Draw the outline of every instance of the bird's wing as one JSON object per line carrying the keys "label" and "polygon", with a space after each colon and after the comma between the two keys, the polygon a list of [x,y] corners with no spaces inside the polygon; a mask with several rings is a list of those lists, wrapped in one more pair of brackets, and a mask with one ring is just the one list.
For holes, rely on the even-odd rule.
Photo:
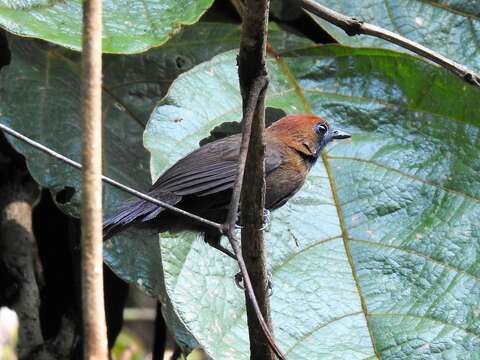
{"label": "bird's wing", "polygon": [[[208,144],[201,147],[180,160],[162,174],[154,184],[148,194],[172,205],[178,204],[185,195],[196,196],[205,196],[233,188],[237,176],[239,151],[241,138],[241,133]],[[108,238],[128,227],[133,223],[147,222],[153,219],[165,209],[142,199],[137,199],[124,207],[116,214],[104,222],[104,239]],[[267,138],[266,157],[266,175],[280,166],[283,160],[283,155],[277,144]]]}
{"label": "bird's wing", "polygon": [[[196,150],[180,160],[159,177],[150,190],[151,195],[162,193],[170,193],[181,196],[189,195],[200,196],[205,196],[229,189],[233,188],[237,176],[239,152],[241,138],[241,134],[237,134],[205,145]],[[281,155],[274,151],[271,147],[267,146],[266,167],[266,172],[268,173],[278,167],[282,161]]]}
{"label": "bird's wing", "polygon": [[151,193],[171,193],[182,196],[187,195],[196,195],[200,196],[207,192],[211,193],[221,191],[217,189],[227,186],[232,186],[236,178],[240,138],[238,135],[227,138],[210,143],[199,148],[180,160],[176,163],[164,173],[160,177],[152,186]]}

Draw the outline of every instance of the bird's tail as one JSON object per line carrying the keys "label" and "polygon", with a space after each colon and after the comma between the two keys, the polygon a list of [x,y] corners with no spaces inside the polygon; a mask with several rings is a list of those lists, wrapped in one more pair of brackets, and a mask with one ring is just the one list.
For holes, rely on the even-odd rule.
{"label": "bird's tail", "polygon": [[[161,212],[166,210],[162,207],[142,199],[134,201],[128,203],[115,214],[103,222],[103,239],[104,241],[132,226],[144,224],[158,216]],[[172,205],[175,205],[182,198],[171,194],[166,194],[163,196],[159,197],[159,199]]]}

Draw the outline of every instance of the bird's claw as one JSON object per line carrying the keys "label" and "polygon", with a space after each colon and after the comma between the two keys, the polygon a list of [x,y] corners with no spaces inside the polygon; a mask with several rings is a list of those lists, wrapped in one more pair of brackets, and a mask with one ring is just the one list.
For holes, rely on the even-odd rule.
{"label": "bird's claw", "polygon": [[236,222],[235,224],[235,228],[236,230],[240,230],[244,228],[243,224],[242,226],[241,223],[241,215],[240,211],[238,211],[237,216]]}
{"label": "bird's claw", "polygon": [[[271,220],[271,213],[268,209],[264,209],[263,211],[262,222],[262,227],[258,230],[262,231],[266,229],[267,229],[270,224]],[[237,221],[237,222],[235,225],[235,229],[240,230],[244,228],[244,226],[239,224],[239,222],[240,214]]]}
{"label": "bird's claw", "polygon": [[270,225],[271,217],[271,213],[268,209],[264,209],[263,212],[263,216],[262,220],[263,224],[262,227],[258,230],[265,230]]}
{"label": "bird's claw", "polygon": [[245,288],[243,284],[243,277],[241,273],[242,272],[237,272],[239,273],[235,274],[234,279],[237,286],[239,288],[243,290],[245,290]]}
{"label": "bird's claw", "polygon": [[[266,292],[268,297],[271,297],[273,294],[273,287],[272,274],[270,270],[267,270],[267,285]],[[234,277],[237,287],[245,291],[245,287],[243,283],[243,277],[241,273],[242,272],[238,272]]]}
{"label": "bird's claw", "polygon": [[273,295],[273,281],[272,274],[270,270],[267,270],[267,296],[270,297]]}

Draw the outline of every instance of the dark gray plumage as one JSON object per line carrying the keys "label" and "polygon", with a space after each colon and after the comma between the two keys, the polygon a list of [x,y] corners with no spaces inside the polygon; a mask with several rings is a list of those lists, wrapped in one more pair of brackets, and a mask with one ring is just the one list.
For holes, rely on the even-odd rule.
{"label": "dark gray plumage", "polygon": [[[241,135],[238,134],[204,145],[178,161],[158,178],[147,194],[153,197],[210,220],[221,223],[225,221],[237,172]],[[347,134],[331,130],[323,119],[312,115],[293,115],[284,117],[265,130],[266,155],[265,160],[266,182],[266,209],[273,210],[285,204],[302,186],[309,170],[318,157],[322,148],[334,138],[342,139],[350,136]],[[213,245],[218,244],[219,236],[217,231],[186,217],[164,209],[144,200],[140,199],[129,203],[115,215],[104,222],[104,239],[108,238],[130,226],[153,228],[159,232],[167,231],[192,230],[205,232],[207,241]]]}

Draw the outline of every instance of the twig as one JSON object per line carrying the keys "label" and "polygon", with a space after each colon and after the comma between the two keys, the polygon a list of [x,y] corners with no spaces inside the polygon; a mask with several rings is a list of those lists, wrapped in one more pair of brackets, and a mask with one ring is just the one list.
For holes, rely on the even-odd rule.
{"label": "twig", "polygon": [[268,82],[265,73],[263,76],[256,79],[248,98],[246,99],[244,107],[244,114],[242,122],[242,139],[240,147],[238,175],[235,182],[227,218],[225,225],[225,233],[232,233],[234,232],[237,219],[244,174],[251,133],[251,128],[254,115],[260,93],[266,88]]}
{"label": "twig", "polygon": [[[262,313],[272,332],[272,325],[269,292],[269,279],[267,271],[263,226],[265,199],[265,168],[264,164],[265,150],[265,143],[263,137],[263,133],[265,126],[265,91],[262,91],[255,112],[257,121],[252,124],[251,134],[248,154],[246,162],[244,178],[245,186],[242,190],[241,216],[244,227],[242,231],[242,251],[247,269],[253,280],[252,284],[255,295]],[[251,303],[247,303],[247,315],[251,342],[250,346],[251,352],[256,355],[250,359],[266,359],[262,354],[270,354],[270,359],[275,358],[268,347],[268,343],[263,339],[264,335],[255,315],[255,310]]]}
{"label": "twig", "polygon": [[[219,232],[223,232],[223,226],[215,222],[203,218],[178,208],[127,186],[106,176],[102,176],[102,181],[122,190],[134,196],[145,200],[157,205],[191,218],[219,230]],[[80,170],[82,169],[82,165],[33,140],[26,136],[0,123],[0,130],[14,137],[27,143],[37,149],[71,166]]]}
{"label": "twig", "polygon": [[[242,190],[243,177],[247,155],[247,151],[249,147],[251,128],[253,118],[260,93],[266,88],[267,80],[265,76],[258,79],[253,91],[251,93],[246,106],[247,111],[244,116],[243,123],[244,128],[242,138],[240,157],[239,170],[235,184],[229,210],[229,215],[225,224],[223,232],[227,237],[235,254],[241,272],[246,293],[253,309],[255,315],[260,325],[260,329],[265,336],[269,345],[279,359],[286,359],[276,344],[270,329],[260,309],[243,256],[240,244],[234,233],[237,216],[241,190]],[[258,341],[256,338],[254,341]],[[243,135],[248,134],[248,136]]]}
{"label": "twig", "polygon": [[339,27],[345,31],[349,36],[353,36],[363,34],[381,38],[413,52],[443,67],[461,78],[465,81],[473,85],[480,87],[480,75],[460,64],[424,46],[395,33],[375,25],[364,22],[354,17],[347,16],[335,11],[320,4],[313,0],[300,0],[301,6],[306,10]]}
{"label": "twig", "polygon": [[[268,324],[267,324],[258,304],[252,284],[251,280],[248,274],[247,268],[244,261],[239,241],[233,235],[228,235],[229,240],[237,259],[241,272],[246,293],[253,309],[256,318],[260,326],[261,331],[265,336],[269,346],[277,357],[279,360],[286,360],[286,358],[277,344],[276,344]],[[253,339],[255,344],[259,339]],[[251,356],[260,355],[252,353],[251,352]],[[262,357],[258,357],[258,359],[263,359]]]}
{"label": "twig", "polygon": [[[224,229],[236,256],[241,272],[246,292],[247,313],[249,330],[251,359],[274,359],[274,354],[280,359],[286,359],[276,344],[271,331],[272,327],[266,286],[267,280],[265,257],[263,250],[263,232],[259,230],[263,221],[264,195],[264,145],[263,136],[265,107],[264,102],[268,80],[265,66],[266,32],[268,20],[269,0],[247,0],[243,17],[240,53],[238,58],[239,66],[239,78],[243,101],[242,140],[240,149],[238,174],[234,187],[228,215]],[[244,221],[245,227],[242,231],[242,248],[239,244],[234,234],[235,225],[241,195],[242,197],[242,217]],[[249,273],[253,274],[254,283],[250,280]],[[242,252],[248,255],[245,262]],[[249,188],[248,195],[246,190],[241,190]],[[248,173],[244,172],[248,168]]]}
{"label": "twig", "polygon": [[82,176],[81,227],[82,259],[82,302],[84,353],[84,359],[103,360],[108,359],[108,348],[103,287],[102,218],[102,104],[101,96],[102,90],[102,0],[86,0],[83,4],[83,29],[82,62],[83,77],[82,90],[82,159],[83,167]]}

